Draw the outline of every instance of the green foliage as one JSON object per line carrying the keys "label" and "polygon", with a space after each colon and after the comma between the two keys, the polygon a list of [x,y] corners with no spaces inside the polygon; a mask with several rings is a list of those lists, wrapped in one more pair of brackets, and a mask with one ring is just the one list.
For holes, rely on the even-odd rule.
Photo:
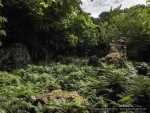
{"label": "green foliage", "polygon": [[[43,113],[47,112],[60,113],[68,112],[69,113],[87,113],[104,112],[106,111],[99,108],[103,107],[131,107],[142,106],[144,107],[149,106],[150,88],[149,82],[149,78],[144,76],[140,77],[138,76],[136,71],[131,62],[126,62],[124,67],[119,69],[115,69],[113,65],[109,65],[104,63],[102,63],[100,67],[92,67],[86,65],[89,60],[77,59],[74,58],[70,64],[51,63],[46,65],[29,65],[27,68],[16,70],[10,73],[6,72],[0,72],[0,86],[1,84],[0,93],[0,110],[3,112],[8,111],[6,112],[24,113],[28,112]],[[66,100],[62,99],[56,99],[49,101],[44,105],[40,104],[35,105],[28,101],[28,97],[35,95],[42,94],[49,92],[56,89],[60,89],[68,91],[76,91],[84,98],[85,102],[81,104],[81,102],[70,99]]]}
{"label": "green foliage", "polygon": [[107,44],[113,43],[120,37],[125,37],[125,39],[127,47],[127,54],[130,59],[134,60],[145,61],[145,62],[150,60],[149,59],[148,56],[150,55],[148,51],[149,51],[150,33],[150,21],[149,23],[150,18],[149,14],[150,8],[149,6],[143,5],[138,5],[130,8],[121,10],[121,6],[109,12],[103,12],[100,16],[98,25],[101,32],[100,33],[101,38],[106,42],[109,43]]}
{"label": "green foliage", "polygon": [[134,90],[135,100],[135,104],[137,104],[141,106],[147,107],[150,106],[150,101],[149,103],[150,97],[149,99],[150,95],[150,86],[149,79],[142,77],[137,77],[136,79],[135,77],[136,85],[136,86]]}
{"label": "green foliage", "polygon": [[[36,112],[69,112],[76,113],[74,112],[88,113],[97,112],[93,110],[102,107],[111,106],[115,107],[124,106],[149,106],[149,77],[140,77],[132,63],[126,61],[124,67],[116,70],[113,65],[108,65],[103,63],[98,67],[87,66],[87,59],[78,59],[72,58],[66,65],[67,60],[64,64],[57,63],[53,63],[45,65],[29,65],[27,68],[16,70],[12,72],[0,72],[0,106],[2,112],[8,111],[17,113],[22,112],[30,112],[30,110]],[[70,46],[76,47],[87,48],[92,46],[96,46],[100,43],[105,42],[108,44],[115,41],[119,36],[125,36],[128,44],[139,46],[140,45],[148,44],[150,35],[149,12],[149,7],[145,6],[136,6],[126,10],[120,10],[121,6],[109,12],[103,13],[99,23],[94,24],[88,13],[83,12],[80,6],[81,0],[30,0],[8,0],[3,2],[5,6],[3,12],[5,17],[10,20],[7,27],[9,33],[9,38],[13,37],[14,42],[30,43],[29,47],[35,45],[34,49],[45,47],[47,50],[53,48],[57,56],[61,50],[72,47]],[[78,102],[61,100],[61,101],[56,100],[48,102],[48,105],[33,105],[26,100],[27,97],[38,94],[42,94],[56,89],[60,89],[70,91],[76,91],[80,93],[86,101],[83,105]],[[0,35],[5,35],[3,28],[4,23],[8,21],[4,17],[0,17]],[[1,3],[0,7],[4,7]],[[96,111],[100,113],[104,111]],[[41,52],[37,51],[36,54]]]}
{"label": "green foliage", "polygon": [[132,97],[134,95],[130,95],[128,96],[127,96],[123,98],[118,101],[119,103],[124,104],[129,103],[130,105],[133,100]]}
{"label": "green foliage", "polygon": [[[15,41],[19,42],[24,43],[24,41],[30,42],[28,46],[35,46],[33,45],[44,46],[49,52],[49,46],[53,47],[54,52],[58,54],[58,52],[60,52],[68,47],[76,47],[77,45],[81,45],[84,47],[83,45],[97,45],[99,35],[97,27],[92,21],[90,17],[87,13],[83,12],[81,8],[80,9],[81,0],[46,0],[48,1],[42,0],[23,0],[25,1],[19,0],[7,0],[9,1],[4,1],[4,3],[5,7],[3,12],[10,21],[8,27],[9,34],[9,38],[13,36],[14,43]],[[32,44],[36,41],[34,40],[38,40],[38,44]],[[27,35],[30,34],[30,36]]]}
{"label": "green foliage", "polygon": [[[0,37],[4,36],[2,35],[6,36],[6,31],[4,29],[4,23],[8,22],[6,21],[8,20],[4,17],[0,16]],[[0,0],[0,10],[3,6],[2,1]],[[0,47],[2,44],[0,40],[0,42]],[[1,15],[1,11],[0,13]],[[1,37],[0,39],[1,41]]]}
{"label": "green foliage", "polygon": [[[106,20],[105,22],[101,23],[102,28],[102,34],[101,32],[103,38],[109,39],[109,41],[113,41],[114,40],[120,36],[123,36],[127,38],[127,42],[130,43],[144,43],[148,41],[149,41],[149,33],[150,29],[149,24],[149,7],[145,6],[142,6],[138,5],[140,6],[135,6],[131,8],[124,10],[126,11],[122,10],[122,11],[118,8],[117,8],[111,12],[109,12],[111,16],[109,16],[109,25]],[[106,31],[107,29],[107,33]]]}
{"label": "green foliage", "polygon": [[86,111],[86,106],[81,105],[81,103],[77,101],[68,101],[61,99],[63,100],[53,100],[44,108],[44,112],[48,112],[59,113],[78,113],[76,112],[81,113],[88,113],[87,109]]}
{"label": "green foliage", "polygon": [[[51,62],[50,64],[28,65],[26,68],[15,70],[11,72],[0,72],[0,112],[5,113],[5,112],[12,113],[79,113],[102,113],[106,111],[99,108],[105,107],[138,107],[136,106],[146,107],[150,107],[150,86],[148,72],[149,74],[149,65],[141,65],[140,69],[147,70],[145,76],[142,76],[135,67],[131,62],[126,61],[122,68],[116,69],[114,65],[109,65],[105,63],[100,63],[98,67],[87,66],[88,58],[76,58],[72,57],[64,59],[63,64],[59,62]],[[101,14],[101,18],[96,20],[97,21],[91,19],[91,17],[80,8],[81,0],[8,0],[3,2],[4,6],[5,6],[3,10],[4,17],[0,16],[0,35],[6,35],[4,28],[4,23],[6,23],[8,18],[9,22],[7,26],[8,32],[9,32],[8,39],[13,38],[10,43],[19,42],[27,44],[35,58],[38,56],[42,57],[43,46],[47,51],[48,53],[52,51],[57,55],[64,52],[69,49],[80,47],[80,48],[89,50],[90,47],[99,45],[101,43],[105,43],[109,44],[115,41],[119,36],[125,36],[128,45],[134,45],[142,48],[145,44],[148,45],[150,41],[150,18],[149,14],[150,8],[147,6],[135,6],[125,10],[120,10],[121,6],[109,12],[105,12]],[[84,101],[83,103],[72,99],[59,99],[47,100],[46,105],[39,102],[35,105],[34,102],[30,101],[29,97],[37,95],[43,95],[55,90],[61,90],[66,91],[76,91],[83,97]],[[0,0],[0,7],[3,7],[3,6]],[[93,20],[95,21],[95,25]]]}
{"label": "green foliage", "polygon": [[147,5],[150,1],[150,0],[146,0]]}

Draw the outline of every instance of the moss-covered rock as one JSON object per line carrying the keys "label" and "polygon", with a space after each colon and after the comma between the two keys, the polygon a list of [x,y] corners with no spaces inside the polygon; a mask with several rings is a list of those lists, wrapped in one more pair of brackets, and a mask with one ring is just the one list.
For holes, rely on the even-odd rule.
{"label": "moss-covered rock", "polygon": [[37,104],[39,102],[42,104],[46,104],[47,103],[51,100],[58,99],[73,100],[76,100],[82,103],[84,101],[83,97],[79,95],[76,91],[69,91],[71,92],[60,90],[54,90],[49,93],[46,93],[35,96],[32,96],[27,99],[33,103],[33,104]]}

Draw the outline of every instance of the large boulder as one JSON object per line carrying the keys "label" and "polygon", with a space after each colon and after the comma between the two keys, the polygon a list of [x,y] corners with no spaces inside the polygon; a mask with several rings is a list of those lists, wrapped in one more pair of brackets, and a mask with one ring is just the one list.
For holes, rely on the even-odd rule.
{"label": "large boulder", "polygon": [[3,70],[10,70],[14,69],[19,68],[26,65],[30,63],[31,59],[26,47],[23,45],[19,43],[14,43],[16,44],[12,44],[9,48],[5,48],[0,50],[0,69]]}

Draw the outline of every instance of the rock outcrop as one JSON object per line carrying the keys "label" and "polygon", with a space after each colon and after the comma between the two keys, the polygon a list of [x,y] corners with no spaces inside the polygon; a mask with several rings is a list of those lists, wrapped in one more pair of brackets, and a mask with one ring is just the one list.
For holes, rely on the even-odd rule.
{"label": "rock outcrop", "polygon": [[122,67],[123,64],[126,58],[126,47],[125,42],[123,38],[119,38],[115,44],[111,45],[111,47],[109,53],[106,55],[105,60],[107,63],[112,64],[113,64],[117,67]]}

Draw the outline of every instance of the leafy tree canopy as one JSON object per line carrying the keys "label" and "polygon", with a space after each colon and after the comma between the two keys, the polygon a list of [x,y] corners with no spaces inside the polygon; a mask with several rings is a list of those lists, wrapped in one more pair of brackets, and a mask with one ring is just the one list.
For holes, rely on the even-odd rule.
{"label": "leafy tree canopy", "polygon": [[[4,34],[6,37],[6,32],[3,27],[4,27],[4,23],[8,21],[7,20],[5,17],[1,16],[0,17],[0,39],[1,41],[1,38]],[[1,0],[0,1],[0,9],[3,8],[3,5]],[[0,46],[1,46],[1,42],[0,41]],[[0,13],[1,15],[1,11]]]}

